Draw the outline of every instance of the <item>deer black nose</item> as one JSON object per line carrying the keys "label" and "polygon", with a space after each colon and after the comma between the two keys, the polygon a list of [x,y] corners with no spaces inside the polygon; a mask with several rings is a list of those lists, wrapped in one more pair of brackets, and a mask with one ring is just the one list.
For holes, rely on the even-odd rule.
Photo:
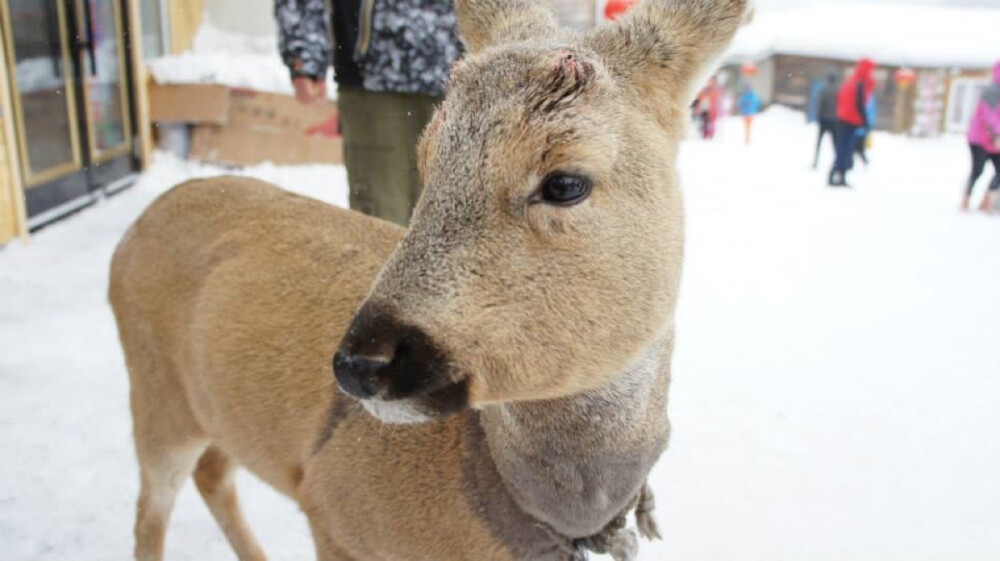
{"label": "deer black nose", "polygon": [[383,306],[367,302],[360,309],[349,327],[333,360],[335,376],[342,389],[351,395],[361,399],[377,398],[390,401],[428,394],[454,382],[450,375],[449,359],[429,335],[420,328],[401,322],[395,313]]}
{"label": "deer black nose", "polygon": [[378,395],[382,387],[379,381],[379,373],[389,365],[391,361],[380,357],[357,356],[348,354],[339,350],[334,356],[333,367],[337,381],[341,388],[349,394],[360,399],[367,399]]}
{"label": "deer black nose", "polygon": [[409,416],[440,418],[465,408],[469,401],[469,376],[462,374],[454,368],[447,352],[423,329],[400,320],[392,308],[368,300],[355,315],[333,359],[333,367],[338,384],[343,391],[369,404],[377,402],[383,413],[395,407]]}

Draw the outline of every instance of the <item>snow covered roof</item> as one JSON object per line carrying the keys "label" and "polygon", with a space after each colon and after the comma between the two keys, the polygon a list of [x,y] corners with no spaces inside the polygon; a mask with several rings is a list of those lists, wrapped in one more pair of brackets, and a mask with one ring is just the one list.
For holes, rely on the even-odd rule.
{"label": "snow covered roof", "polygon": [[883,64],[920,67],[948,67],[989,68],[1000,56],[1000,10],[984,8],[826,1],[807,4],[786,10],[758,14],[753,22],[741,30],[729,52],[729,58],[735,60],[761,60],[773,54],[788,54],[846,60],[871,57]]}

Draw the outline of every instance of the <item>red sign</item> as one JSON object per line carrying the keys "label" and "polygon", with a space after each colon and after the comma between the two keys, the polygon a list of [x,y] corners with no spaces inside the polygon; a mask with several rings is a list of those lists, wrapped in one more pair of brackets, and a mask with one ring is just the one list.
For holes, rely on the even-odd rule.
{"label": "red sign", "polygon": [[895,72],[895,81],[901,86],[908,86],[914,84],[917,79],[917,75],[915,71],[909,68],[901,68]]}

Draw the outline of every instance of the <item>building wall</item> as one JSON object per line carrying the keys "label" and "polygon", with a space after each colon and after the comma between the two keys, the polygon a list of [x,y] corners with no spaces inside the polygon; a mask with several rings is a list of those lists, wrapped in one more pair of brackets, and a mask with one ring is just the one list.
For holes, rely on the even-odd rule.
{"label": "building wall", "polygon": [[[171,37],[170,42],[171,53],[177,54],[190,50],[192,46],[194,36],[201,24],[206,7],[206,0],[167,0],[169,25]],[[220,0],[207,0],[208,5]]]}
{"label": "building wall", "polygon": [[775,95],[775,60],[769,59],[758,65],[758,74],[751,80],[753,85],[765,106],[773,103]]}
{"label": "building wall", "polygon": [[[775,63],[774,102],[804,111],[808,110],[814,81],[825,79],[830,72],[840,73],[846,80],[854,69],[854,62],[848,61],[787,55],[778,55],[772,58]],[[900,94],[894,76],[899,67],[881,66],[875,71],[876,87],[875,94],[878,103],[876,129],[883,130],[899,130],[896,120],[900,114],[897,98]]]}
{"label": "building wall", "polygon": [[216,27],[229,32],[255,36],[275,36],[277,32],[274,20],[273,0],[205,0],[205,12],[209,22]]}
{"label": "building wall", "polygon": [[720,70],[718,74],[726,74],[731,87],[743,81],[748,82],[760,98],[763,106],[767,107],[775,102],[775,92],[774,88],[775,80],[775,62],[773,58],[770,58],[757,64],[757,74],[747,77],[741,75],[742,64],[731,64],[723,66]]}
{"label": "building wall", "polygon": [[832,72],[837,72],[846,76],[852,65],[844,61],[786,55],[778,55],[772,58],[775,65],[774,102],[804,111],[808,110],[814,80],[824,80],[827,75]]}

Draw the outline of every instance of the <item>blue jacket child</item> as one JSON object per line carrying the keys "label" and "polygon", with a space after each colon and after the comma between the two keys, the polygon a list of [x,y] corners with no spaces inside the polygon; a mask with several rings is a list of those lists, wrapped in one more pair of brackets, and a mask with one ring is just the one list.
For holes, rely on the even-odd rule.
{"label": "blue jacket child", "polygon": [[757,93],[749,85],[745,85],[738,101],[738,107],[740,115],[745,116],[754,116],[760,112],[761,108],[761,100]]}

